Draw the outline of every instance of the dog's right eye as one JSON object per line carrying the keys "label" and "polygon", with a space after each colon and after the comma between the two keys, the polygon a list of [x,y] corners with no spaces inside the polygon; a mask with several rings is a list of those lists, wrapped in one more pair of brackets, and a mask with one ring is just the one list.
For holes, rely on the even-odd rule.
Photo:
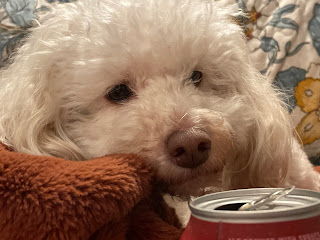
{"label": "dog's right eye", "polygon": [[191,78],[189,79],[193,82],[194,86],[198,87],[200,84],[202,80],[202,73],[203,72],[199,71],[196,70],[192,72],[189,78]]}
{"label": "dog's right eye", "polygon": [[133,96],[133,93],[131,89],[125,84],[121,84],[114,86],[105,96],[109,101],[118,103],[119,102],[127,101],[129,98]]}

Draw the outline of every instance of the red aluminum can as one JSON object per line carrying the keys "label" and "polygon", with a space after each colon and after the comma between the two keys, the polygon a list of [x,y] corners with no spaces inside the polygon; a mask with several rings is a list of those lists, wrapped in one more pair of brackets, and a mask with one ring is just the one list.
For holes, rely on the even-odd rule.
{"label": "red aluminum can", "polygon": [[216,193],[207,195],[197,198],[190,203],[191,216],[187,226],[180,240],[320,240],[320,193],[312,191],[300,189],[293,190],[289,195],[265,205],[258,210],[248,211],[237,211],[241,206],[247,203],[258,199],[281,189],[273,188],[261,188],[257,189],[252,189],[236,190]]}

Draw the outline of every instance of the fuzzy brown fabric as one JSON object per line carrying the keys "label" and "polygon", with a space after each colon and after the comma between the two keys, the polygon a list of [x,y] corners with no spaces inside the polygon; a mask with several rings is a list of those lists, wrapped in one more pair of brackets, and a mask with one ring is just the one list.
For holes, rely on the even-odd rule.
{"label": "fuzzy brown fabric", "polygon": [[47,156],[35,156],[13,152],[1,144],[0,149],[0,240],[40,240],[67,239],[74,240],[97,239],[102,240],[146,239],[150,240],[165,239],[171,240],[178,239],[181,234],[179,226],[174,217],[175,213],[167,209],[169,221],[165,221],[154,210],[162,204],[149,197],[151,192],[152,173],[141,158],[131,154],[121,154],[108,156],[80,162],[75,162]]}
{"label": "fuzzy brown fabric", "polygon": [[[152,191],[152,173],[142,159],[132,154],[124,154],[112,155],[81,162],[75,162],[47,156],[36,156],[12,152],[6,147],[0,144],[0,240],[85,240],[175,240],[179,239],[182,232],[180,224],[176,217],[174,210],[167,206],[157,191]],[[320,172],[320,166],[315,169]]]}

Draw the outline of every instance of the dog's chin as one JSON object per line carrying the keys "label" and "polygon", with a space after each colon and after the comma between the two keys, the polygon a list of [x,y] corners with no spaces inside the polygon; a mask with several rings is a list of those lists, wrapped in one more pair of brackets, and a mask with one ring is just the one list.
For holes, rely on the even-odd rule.
{"label": "dog's chin", "polygon": [[202,196],[209,193],[217,192],[222,190],[222,185],[221,181],[222,169],[204,172],[200,170],[201,174],[195,170],[191,172],[191,173],[188,177],[183,179],[183,181],[177,181],[164,184],[165,188],[165,192],[171,195],[179,197],[184,200],[188,200],[193,197],[197,197]]}

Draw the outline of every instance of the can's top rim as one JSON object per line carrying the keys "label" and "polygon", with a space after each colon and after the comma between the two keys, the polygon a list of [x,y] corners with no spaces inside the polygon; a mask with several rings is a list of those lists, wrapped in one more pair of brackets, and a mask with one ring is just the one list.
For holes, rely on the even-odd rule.
{"label": "can's top rim", "polygon": [[[254,188],[248,189],[233,190],[221,192],[205,195],[201,197],[197,198],[190,202],[190,207],[191,211],[194,216],[199,217],[219,219],[262,219],[271,219],[280,218],[284,216],[288,218],[297,216],[308,215],[320,215],[320,193],[309,190],[299,189],[295,189],[290,193],[290,197],[302,197],[307,199],[309,203],[285,209],[267,210],[241,211],[215,210],[217,209],[204,209],[204,204],[212,202],[217,201],[228,203],[232,202],[232,198],[238,198],[244,196],[250,197],[255,196],[255,197],[260,196],[263,194],[268,194],[281,189],[282,188]],[[244,199],[243,203],[247,202]]]}

